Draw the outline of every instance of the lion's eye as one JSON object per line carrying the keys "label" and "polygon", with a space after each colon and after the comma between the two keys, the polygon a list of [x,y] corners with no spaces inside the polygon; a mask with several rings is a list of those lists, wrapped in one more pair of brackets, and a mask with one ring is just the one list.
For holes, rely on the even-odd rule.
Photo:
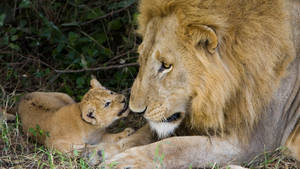
{"label": "lion's eye", "polygon": [[159,72],[163,72],[163,71],[171,68],[172,66],[172,64],[167,64],[164,62],[162,62],[162,64],[159,70]]}
{"label": "lion's eye", "polygon": [[106,102],[104,107],[108,107],[111,103],[109,100],[108,102]]}

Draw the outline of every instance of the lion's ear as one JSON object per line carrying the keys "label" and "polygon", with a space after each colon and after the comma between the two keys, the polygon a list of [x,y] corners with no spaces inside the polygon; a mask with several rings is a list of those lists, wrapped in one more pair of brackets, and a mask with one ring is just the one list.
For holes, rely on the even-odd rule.
{"label": "lion's ear", "polygon": [[89,105],[82,103],[80,105],[81,116],[83,120],[93,125],[96,125],[98,120],[97,119],[96,113],[96,109],[92,107]]}
{"label": "lion's ear", "polygon": [[90,84],[92,88],[97,88],[104,89],[106,88],[102,86],[99,81],[98,81],[94,78],[92,78],[90,82]]}
{"label": "lion's ear", "polygon": [[218,45],[218,38],[216,33],[213,28],[210,27],[205,25],[200,25],[202,26],[197,26],[197,27],[193,29],[191,37],[192,37],[195,48],[203,48],[207,50],[210,54],[214,54]]}

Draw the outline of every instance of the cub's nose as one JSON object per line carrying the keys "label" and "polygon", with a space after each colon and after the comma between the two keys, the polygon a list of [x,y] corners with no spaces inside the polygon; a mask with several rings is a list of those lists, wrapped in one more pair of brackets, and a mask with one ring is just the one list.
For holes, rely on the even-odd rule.
{"label": "cub's nose", "polygon": [[[125,99],[120,103],[124,103],[124,107],[123,108],[118,114],[118,116],[120,116],[124,114],[126,116],[127,116],[129,111],[127,111],[128,109],[128,104],[127,104]],[[126,112],[127,112],[127,113],[126,114]]]}

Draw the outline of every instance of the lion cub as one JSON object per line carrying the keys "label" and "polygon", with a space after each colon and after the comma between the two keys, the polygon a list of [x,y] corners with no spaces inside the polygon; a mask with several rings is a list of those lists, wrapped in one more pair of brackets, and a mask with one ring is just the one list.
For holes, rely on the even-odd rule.
{"label": "lion cub", "polygon": [[[24,132],[31,136],[35,136],[38,142],[45,145],[49,148],[54,148],[62,152],[68,153],[75,149],[79,150],[83,148],[87,145],[93,145],[102,142],[116,142],[132,133],[134,129],[125,129],[122,133],[113,134],[105,133],[105,128],[110,125],[114,121],[120,118],[128,115],[129,110],[124,96],[113,92],[104,88],[96,79],[91,79],[91,88],[83,97],[80,103],[75,103],[71,97],[63,93],[51,92],[35,92],[27,94],[20,101],[18,108],[18,112],[20,115]],[[32,129],[38,130],[37,133],[32,132]]]}

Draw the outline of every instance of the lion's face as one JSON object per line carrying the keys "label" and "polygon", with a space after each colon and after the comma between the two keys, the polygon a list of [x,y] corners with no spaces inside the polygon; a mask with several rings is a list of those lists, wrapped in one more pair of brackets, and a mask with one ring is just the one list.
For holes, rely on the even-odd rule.
{"label": "lion's face", "polygon": [[[170,134],[176,129],[183,119],[186,114],[191,94],[191,89],[187,75],[187,70],[186,70],[181,56],[184,49],[180,44],[174,35],[177,24],[173,17],[163,20],[161,24],[162,26],[157,28],[157,23],[153,22],[148,28],[148,32],[139,48],[140,57],[139,58],[140,69],[132,88],[130,100],[130,109],[135,112],[145,112],[144,116],[148,121],[153,129],[156,130],[158,135],[162,137],[168,136]],[[155,35],[152,33],[153,29],[158,29]]]}
{"label": "lion's face", "polygon": [[250,131],[259,118],[263,108],[269,101],[288,64],[295,55],[292,42],[286,37],[290,37],[290,30],[286,14],[266,6],[264,14],[277,12],[278,19],[265,15],[256,15],[257,13],[249,12],[242,20],[238,10],[225,10],[223,1],[218,2],[178,0],[174,1],[158,0],[140,0],[139,6],[138,29],[139,34],[142,35],[143,41],[139,48],[140,55],[139,59],[140,67],[138,75],[133,85],[129,105],[134,112],[145,112],[144,116],[160,136],[166,136],[174,131],[174,130],[186,116],[185,124],[200,132],[211,131],[217,133],[226,131],[227,133],[240,131],[242,133],[246,129]]}
{"label": "lion's face", "polygon": [[197,25],[198,27],[191,26],[185,29],[179,24],[177,15],[171,15],[167,16],[154,18],[147,24],[142,43],[139,48],[139,59],[140,69],[132,88],[129,106],[132,111],[137,112],[145,112],[144,116],[148,121],[152,128],[156,131],[159,136],[164,137],[172,133],[179,125],[188,114],[192,126],[196,126],[192,123],[194,123],[200,128],[217,128],[222,127],[224,116],[222,110],[226,100],[231,92],[231,88],[234,88],[235,82],[216,50],[218,44],[217,35],[213,29],[205,25]]}
{"label": "lion's face", "polygon": [[127,116],[129,111],[126,102],[125,96],[120,94],[115,93],[101,86],[101,85],[97,80],[93,79],[92,78],[91,83],[92,88],[84,95],[82,100],[80,104],[80,108],[82,113],[82,118],[86,121],[94,125],[100,126],[102,128],[109,126],[114,121],[122,117]]}

